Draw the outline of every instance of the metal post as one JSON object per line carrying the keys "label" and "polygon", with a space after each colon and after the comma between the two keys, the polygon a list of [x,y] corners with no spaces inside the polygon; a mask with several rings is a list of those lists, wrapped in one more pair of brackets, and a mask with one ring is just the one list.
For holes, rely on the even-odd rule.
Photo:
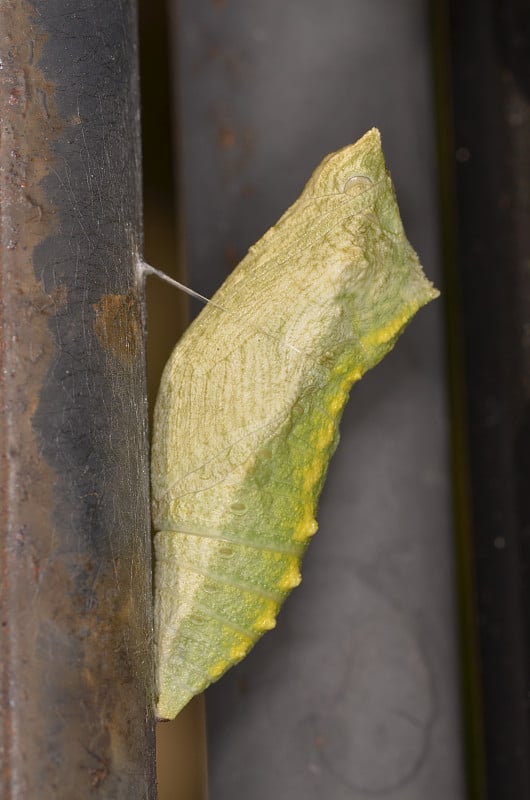
{"label": "metal post", "polygon": [[147,428],[142,299],[134,269],[141,240],[141,215],[136,3],[106,0],[90,4],[69,0],[0,0],[0,75],[1,127],[0,160],[1,285],[1,527],[1,644],[2,706],[0,795],[7,800],[109,798],[154,799],[152,689],[151,565],[148,504]]}

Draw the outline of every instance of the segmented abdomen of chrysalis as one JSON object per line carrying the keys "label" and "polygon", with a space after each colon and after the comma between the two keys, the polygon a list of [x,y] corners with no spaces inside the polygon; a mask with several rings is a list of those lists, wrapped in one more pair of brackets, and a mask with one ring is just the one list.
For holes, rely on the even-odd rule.
{"label": "segmented abdomen of chrysalis", "polygon": [[152,475],[155,540],[155,626],[159,717],[172,718],[189,700],[241,659],[264,633],[275,626],[277,613],[286,596],[301,581],[300,560],[315,530],[317,504],[329,461],[338,441],[338,424],[352,384],[387,353],[415,312],[437,294],[423,274],[417,258],[404,233],[377,131],[371,131],[356,144],[327,158],[312,177],[298,201],[246,256],[178,344],[165,369],[155,410]]}

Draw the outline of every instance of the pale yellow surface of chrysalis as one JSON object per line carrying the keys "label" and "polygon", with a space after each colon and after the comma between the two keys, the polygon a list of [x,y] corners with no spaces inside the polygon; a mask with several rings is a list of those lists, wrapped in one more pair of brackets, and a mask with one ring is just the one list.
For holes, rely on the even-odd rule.
{"label": "pale yellow surface of chrysalis", "polygon": [[424,275],[414,250],[406,239],[377,130],[373,129],[356,143],[327,157],[313,174],[298,200],[249,252],[183,336],[165,367],[155,410],[152,468],[153,517],[155,528],[155,606],[158,712],[161,718],[173,718],[190,699],[242,658],[267,629],[274,627],[279,608],[290,591],[300,583],[300,560],[317,526],[315,514],[328,463],[338,443],[338,425],[352,385],[388,352],[417,310],[439,294]]}

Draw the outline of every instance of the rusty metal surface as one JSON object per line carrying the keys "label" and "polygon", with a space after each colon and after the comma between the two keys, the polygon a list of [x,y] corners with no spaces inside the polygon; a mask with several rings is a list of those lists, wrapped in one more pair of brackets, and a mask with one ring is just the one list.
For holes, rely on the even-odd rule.
{"label": "rusty metal surface", "polygon": [[104,0],[94,5],[66,0],[1,0],[0,5],[0,97],[2,122],[0,148],[1,302],[1,552],[1,699],[2,703],[0,797],[8,799],[154,798],[151,638],[151,591],[145,385],[141,298],[133,270],[140,237],[140,184],[135,3]]}

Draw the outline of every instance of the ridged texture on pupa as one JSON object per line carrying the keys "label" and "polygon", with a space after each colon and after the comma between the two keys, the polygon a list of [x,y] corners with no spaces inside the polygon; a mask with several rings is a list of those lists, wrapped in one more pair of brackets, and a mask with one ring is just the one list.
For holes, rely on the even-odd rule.
{"label": "ridged texture on pupa", "polygon": [[378,130],[373,129],[355,144],[328,156],[313,174],[299,199],[249,252],[180,340],[166,366],[156,404],[152,464],[153,517],[155,528],[155,620],[159,717],[172,718],[195,695],[242,658],[265,631],[275,626],[277,612],[289,592],[300,583],[300,562],[310,538],[315,532],[317,504],[330,458],[338,444],[338,425],[352,385],[387,353],[417,310],[438,294],[424,276],[416,255],[405,236],[391,180],[385,166]]}

